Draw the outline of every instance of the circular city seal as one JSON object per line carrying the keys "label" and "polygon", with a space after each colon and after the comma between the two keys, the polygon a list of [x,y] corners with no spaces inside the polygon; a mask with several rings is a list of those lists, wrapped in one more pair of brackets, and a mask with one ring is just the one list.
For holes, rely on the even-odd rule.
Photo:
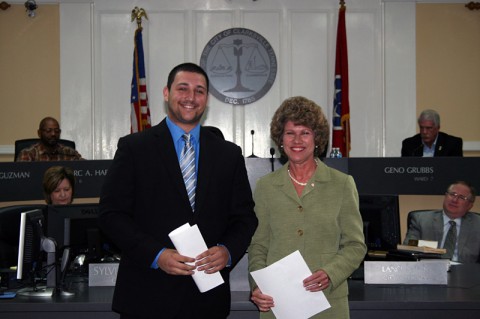
{"label": "circular city seal", "polygon": [[200,66],[205,70],[209,77],[210,83],[210,92],[219,100],[226,103],[234,105],[246,105],[257,101],[265,95],[270,89],[275,81],[277,70],[277,62],[274,50],[267,40],[262,36],[254,31],[244,28],[231,28],[218,33],[206,45],[202,53],[200,61]]}

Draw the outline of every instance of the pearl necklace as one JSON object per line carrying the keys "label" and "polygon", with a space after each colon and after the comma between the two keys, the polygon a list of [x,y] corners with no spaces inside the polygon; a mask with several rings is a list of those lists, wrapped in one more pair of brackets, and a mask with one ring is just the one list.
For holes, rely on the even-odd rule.
{"label": "pearl necklace", "polygon": [[[292,181],[293,181],[297,184],[301,186],[306,186],[307,184],[307,182],[300,182],[294,178],[291,174],[290,170],[288,168],[287,170],[288,174]],[[317,167],[318,165],[318,163],[316,158],[315,157],[315,163]]]}
{"label": "pearl necklace", "polygon": [[291,174],[289,169],[287,169],[288,174],[289,176],[292,180],[293,181],[297,184],[301,186],[306,186],[307,184],[307,182],[304,183],[300,182],[294,178]]}

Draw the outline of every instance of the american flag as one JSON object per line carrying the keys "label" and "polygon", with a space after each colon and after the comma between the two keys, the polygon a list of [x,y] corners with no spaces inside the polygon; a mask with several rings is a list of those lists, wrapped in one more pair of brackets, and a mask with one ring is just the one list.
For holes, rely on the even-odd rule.
{"label": "american flag", "polygon": [[340,148],[340,151],[344,157],[348,157],[351,148],[350,129],[349,93],[348,68],[347,42],[345,16],[346,7],[343,3],[339,10],[339,15],[337,31],[336,56],[335,69],[335,80],[334,84],[335,88],[335,92],[333,114],[333,118],[332,147]]}
{"label": "american flag", "polygon": [[148,104],[148,100],[146,84],[146,78],[144,60],[144,56],[142,36],[142,28],[138,27],[135,33],[134,55],[133,64],[133,73],[131,87],[131,133],[142,131],[151,127],[151,123],[150,112]]}

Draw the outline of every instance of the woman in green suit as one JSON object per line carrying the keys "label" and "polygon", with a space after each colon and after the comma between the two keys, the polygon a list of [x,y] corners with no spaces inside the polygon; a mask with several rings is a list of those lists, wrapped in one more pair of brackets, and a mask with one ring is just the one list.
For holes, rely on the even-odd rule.
{"label": "woman in green suit", "polygon": [[[366,252],[363,231],[363,225],[359,209],[358,193],[352,177],[327,166],[320,161],[317,156],[322,153],[329,138],[329,128],[327,120],[320,107],[312,101],[302,97],[293,97],[284,101],[273,117],[270,130],[271,138],[288,161],[283,167],[263,177],[257,182],[254,196],[256,212],[259,224],[248,251],[249,261],[249,271],[254,271],[268,266],[295,251],[299,250],[313,274],[303,280],[303,287],[312,293],[323,291],[332,307],[311,318],[349,318],[348,293],[347,279],[363,260]],[[270,296],[263,294],[251,278],[252,300],[261,312],[261,318],[274,318],[271,308],[275,306],[275,300]]]}

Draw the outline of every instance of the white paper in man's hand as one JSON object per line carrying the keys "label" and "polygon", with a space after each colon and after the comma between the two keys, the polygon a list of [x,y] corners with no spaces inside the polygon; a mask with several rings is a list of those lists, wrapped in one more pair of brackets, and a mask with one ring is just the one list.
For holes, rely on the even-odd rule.
{"label": "white paper in man's hand", "polygon": [[331,307],[322,290],[315,292],[307,291],[303,285],[303,280],[312,274],[305,261],[298,250],[271,265],[260,270],[250,272],[253,278],[260,289],[263,293],[272,297],[274,301],[275,305],[272,310],[277,319],[289,319],[293,318],[298,319],[308,318]]}
{"label": "white paper in man's hand", "polygon": [[[197,225],[191,226],[187,223],[169,233],[169,236],[178,252],[182,255],[194,258],[208,249]],[[211,274],[207,274],[203,271],[196,271],[192,276],[197,286],[202,293],[218,286],[225,282],[219,272]]]}

